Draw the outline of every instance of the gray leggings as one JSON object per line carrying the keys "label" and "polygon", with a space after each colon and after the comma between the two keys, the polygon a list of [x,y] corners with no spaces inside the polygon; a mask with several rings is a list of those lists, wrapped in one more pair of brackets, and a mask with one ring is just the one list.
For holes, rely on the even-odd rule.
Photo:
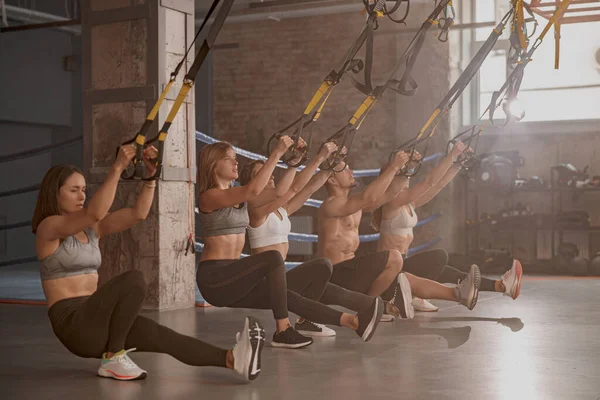
{"label": "gray leggings", "polygon": [[128,271],[111,279],[90,296],[63,299],[50,307],[48,313],[54,333],[67,349],[78,356],[88,358],[101,358],[104,352],[115,353],[123,349],[135,348],[139,351],[169,354],[183,363],[196,366],[213,366],[226,367],[225,363],[227,350],[218,348],[195,338],[183,335],[157,323],[151,319],[137,315],[146,295],[147,287],[142,273],[138,271]]}

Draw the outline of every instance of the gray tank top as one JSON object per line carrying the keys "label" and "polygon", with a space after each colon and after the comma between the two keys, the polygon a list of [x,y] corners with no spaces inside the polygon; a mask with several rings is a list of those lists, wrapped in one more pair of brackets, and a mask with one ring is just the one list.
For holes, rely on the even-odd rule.
{"label": "gray tank top", "polygon": [[216,236],[234,234],[244,234],[246,228],[249,224],[249,219],[247,207],[247,203],[244,203],[242,207],[238,208],[234,207],[222,208],[209,213],[199,212],[199,216],[203,226],[203,231],[204,237]]}
{"label": "gray tank top", "polygon": [[41,265],[40,269],[41,281],[79,275],[96,273],[101,264],[101,254],[98,244],[99,240],[94,229],[90,227],[84,230],[88,238],[89,243],[82,243],[73,236],[66,237],[61,243],[54,253],[39,261]]}

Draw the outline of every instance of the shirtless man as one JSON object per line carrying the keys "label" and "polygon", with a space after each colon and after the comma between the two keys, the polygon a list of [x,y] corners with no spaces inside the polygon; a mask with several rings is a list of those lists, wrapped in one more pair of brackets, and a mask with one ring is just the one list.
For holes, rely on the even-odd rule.
{"label": "shirtless man", "polygon": [[[319,231],[318,242],[318,255],[329,259],[334,265],[330,282],[348,289],[376,297],[380,296],[386,301],[385,318],[389,320],[395,317],[412,318],[414,314],[410,285],[405,275],[401,273],[403,260],[399,251],[391,250],[368,254],[356,257],[355,252],[359,245],[359,226],[363,210],[372,211],[394,198],[398,193],[387,190],[392,180],[409,159],[407,153],[399,152],[395,157],[391,165],[360,193],[350,195],[350,191],[356,185],[352,170],[348,167],[341,172],[333,173],[326,183],[328,196],[319,209],[318,227]],[[394,314],[392,304],[400,310],[400,316]]]}
{"label": "shirtless man", "polygon": [[415,315],[412,303],[412,294],[429,296],[429,298],[460,301],[472,309],[476,301],[466,301],[472,298],[476,298],[478,269],[472,279],[464,279],[454,288],[448,288],[435,281],[402,271],[403,261],[401,253],[396,248],[355,256],[355,252],[359,245],[359,226],[363,210],[372,211],[393,200],[409,203],[424,192],[429,191],[441,180],[460,154],[467,150],[465,144],[459,143],[452,152],[442,159],[411,192],[399,190],[399,185],[391,184],[398,172],[410,157],[404,153],[397,154],[391,165],[382,170],[378,178],[369,185],[360,193],[350,195],[350,191],[356,185],[352,170],[348,168],[331,176],[326,185],[329,195],[319,210],[319,256],[329,258],[334,265],[330,282],[350,290],[373,296],[380,296],[386,303],[384,321],[398,317],[390,305],[395,305],[403,318],[411,318]]}

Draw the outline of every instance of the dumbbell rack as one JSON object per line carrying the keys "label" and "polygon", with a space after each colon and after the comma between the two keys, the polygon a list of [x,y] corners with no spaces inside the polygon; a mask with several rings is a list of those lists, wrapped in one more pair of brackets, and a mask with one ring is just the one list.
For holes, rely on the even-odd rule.
{"label": "dumbbell rack", "polygon": [[[465,255],[481,247],[480,237],[482,228],[486,226],[491,226],[489,222],[479,220],[480,212],[479,198],[482,193],[495,194],[507,199],[511,208],[515,205],[514,196],[523,193],[540,193],[540,196],[550,195],[550,207],[552,215],[563,211],[563,199],[565,195],[582,195],[588,192],[600,192],[600,188],[565,188],[557,186],[554,172],[551,168],[551,187],[537,188],[517,188],[513,186],[503,191],[498,191],[480,186],[469,181],[468,175],[463,175],[464,181],[464,214],[466,219],[464,233],[464,243]],[[592,232],[600,232],[600,226],[593,226],[582,228],[564,228],[554,225],[550,228],[534,226],[523,227],[506,227],[495,229],[490,229],[491,232],[510,232],[510,251],[514,255],[515,241],[515,231],[530,232],[535,235],[533,254],[535,263],[542,263],[550,261],[556,254],[557,247],[563,242],[564,232],[579,231],[588,232],[587,238],[588,250],[588,259],[593,258],[595,252],[592,248]],[[538,234],[541,231],[551,232],[550,259],[538,259]],[[475,222],[469,222],[469,215],[476,215]],[[470,197],[474,199],[471,204]],[[470,240],[474,234],[474,240]]]}

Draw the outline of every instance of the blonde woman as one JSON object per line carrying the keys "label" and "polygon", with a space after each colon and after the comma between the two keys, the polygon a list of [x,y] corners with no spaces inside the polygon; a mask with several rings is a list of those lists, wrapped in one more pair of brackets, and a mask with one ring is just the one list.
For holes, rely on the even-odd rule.
{"label": "blonde woman", "polygon": [[221,142],[203,147],[198,156],[198,206],[203,227],[204,247],[198,266],[197,281],[199,289],[205,299],[214,306],[241,308],[271,309],[276,323],[276,328],[271,345],[275,347],[292,348],[301,348],[312,344],[313,340],[299,333],[290,323],[288,310],[314,322],[347,327],[355,331],[365,341],[370,339],[374,331],[373,319],[378,319],[382,311],[382,305],[378,303],[372,309],[358,315],[342,313],[306,296],[326,284],[326,279],[320,276],[306,276],[301,287],[288,288],[284,261],[280,252],[272,250],[240,259],[245,242],[245,232],[249,223],[248,202],[257,199],[266,187],[279,160],[293,143],[291,138],[283,136],[260,170],[246,185],[232,187],[232,182],[238,178],[238,164],[235,152],[229,143]]}

